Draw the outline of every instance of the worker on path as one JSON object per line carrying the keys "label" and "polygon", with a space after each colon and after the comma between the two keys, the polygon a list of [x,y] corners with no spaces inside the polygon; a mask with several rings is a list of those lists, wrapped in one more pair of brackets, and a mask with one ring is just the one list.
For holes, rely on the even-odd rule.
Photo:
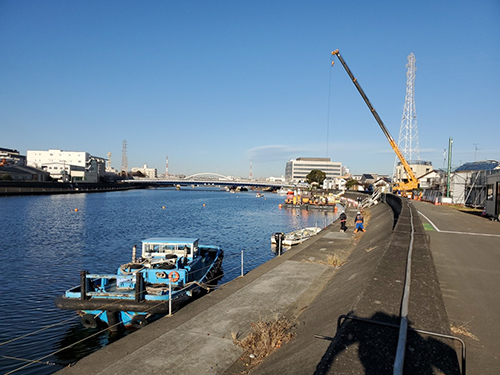
{"label": "worker on path", "polygon": [[364,232],[365,232],[365,230],[363,226],[364,220],[363,216],[361,215],[360,211],[358,211],[354,221],[356,226],[354,232],[355,233],[356,233],[360,230]]}
{"label": "worker on path", "polygon": [[339,217],[341,225],[340,231],[343,232],[345,232],[347,229],[346,223],[347,217],[345,213],[346,212],[342,212]]}

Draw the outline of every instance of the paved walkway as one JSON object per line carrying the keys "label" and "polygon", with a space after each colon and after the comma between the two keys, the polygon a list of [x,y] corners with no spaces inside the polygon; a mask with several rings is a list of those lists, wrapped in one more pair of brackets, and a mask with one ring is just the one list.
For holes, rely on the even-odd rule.
{"label": "paved walkway", "polygon": [[459,327],[463,326],[468,334],[460,335],[467,343],[468,373],[488,375],[500,373],[500,258],[500,223],[491,221],[485,218],[461,212],[445,206],[437,206],[424,202],[412,202],[421,214],[423,223],[430,237],[430,243],[448,315],[452,324]]}

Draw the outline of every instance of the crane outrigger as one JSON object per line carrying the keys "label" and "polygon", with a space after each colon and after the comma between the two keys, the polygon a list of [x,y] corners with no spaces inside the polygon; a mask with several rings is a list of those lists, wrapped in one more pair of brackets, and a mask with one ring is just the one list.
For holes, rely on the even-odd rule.
{"label": "crane outrigger", "polygon": [[[372,105],[361,87],[347,65],[338,50],[332,51],[332,55],[337,57],[343,66],[355,86],[373,115],[382,130],[387,138],[392,148],[396,154],[404,168],[408,176],[408,182],[398,182],[393,185],[393,191],[398,191],[407,196],[411,196],[413,190],[418,189],[419,185],[418,179],[401,152],[395,141],[385,126],[382,120]],[[333,60],[332,65],[333,67],[334,61]]]}

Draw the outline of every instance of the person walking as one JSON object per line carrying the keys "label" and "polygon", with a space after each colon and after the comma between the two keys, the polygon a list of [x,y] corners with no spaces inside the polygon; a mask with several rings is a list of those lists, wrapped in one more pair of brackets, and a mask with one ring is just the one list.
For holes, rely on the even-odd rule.
{"label": "person walking", "polygon": [[346,223],[347,217],[344,210],[344,212],[341,213],[339,217],[341,225],[340,231],[343,232],[345,232],[347,230]]}
{"label": "person walking", "polygon": [[360,211],[358,211],[354,221],[356,226],[354,232],[355,233],[356,233],[360,230],[364,232],[365,232],[364,225],[363,227],[364,219],[362,215],[361,215]]}

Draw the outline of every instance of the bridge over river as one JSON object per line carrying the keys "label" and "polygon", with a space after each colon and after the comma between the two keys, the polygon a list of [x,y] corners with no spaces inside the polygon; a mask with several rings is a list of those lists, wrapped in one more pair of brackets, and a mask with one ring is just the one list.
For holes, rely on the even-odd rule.
{"label": "bridge over river", "polygon": [[296,185],[286,184],[282,182],[260,181],[231,177],[233,176],[225,176],[221,174],[209,172],[210,173],[198,173],[182,178],[178,177],[158,178],[135,178],[132,180],[125,180],[122,182],[131,183],[137,185],[144,184],[154,186],[192,186],[216,186],[239,187],[255,187],[263,189],[266,188],[271,188],[278,189],[282,187],[296,187]]}

